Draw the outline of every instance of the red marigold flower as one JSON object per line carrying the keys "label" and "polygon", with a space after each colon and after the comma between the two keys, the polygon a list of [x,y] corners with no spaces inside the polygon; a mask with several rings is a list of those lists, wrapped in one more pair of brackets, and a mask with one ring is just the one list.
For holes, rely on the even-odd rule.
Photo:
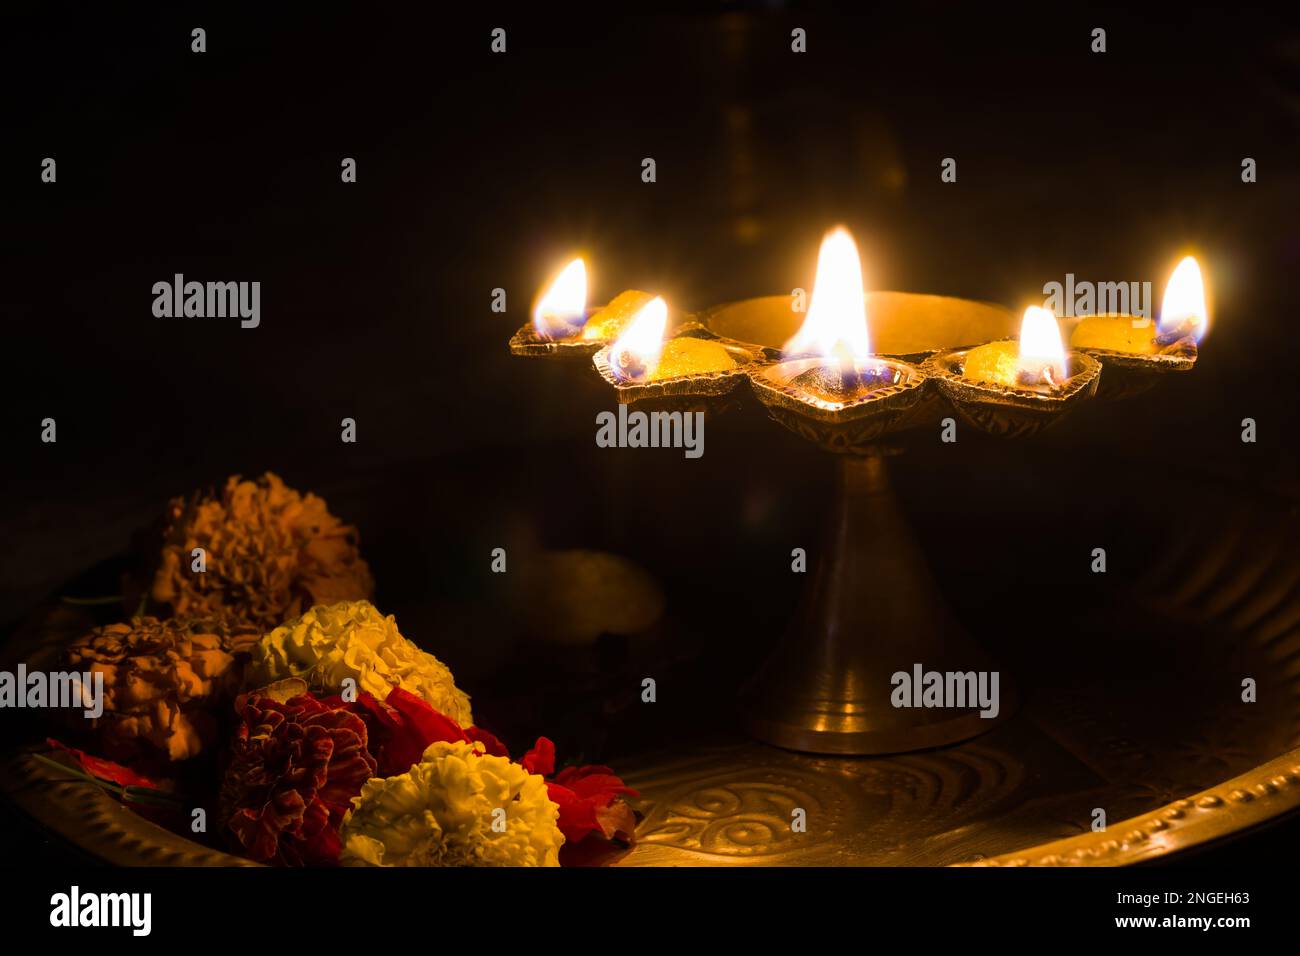
{"label": "red marigold flower", "polygon": [[247,856],[257,861],[294,865],[337,864],[340,849],[339,828],[353,798],[376,770],[376,762],[369,752],[366,723],[344,705],[323,702],[306,693],[282,700],[262,692],[241,695],[235,704],[241,720],[232,748],[232,759],[220,793],[221,816],[227,833]]}

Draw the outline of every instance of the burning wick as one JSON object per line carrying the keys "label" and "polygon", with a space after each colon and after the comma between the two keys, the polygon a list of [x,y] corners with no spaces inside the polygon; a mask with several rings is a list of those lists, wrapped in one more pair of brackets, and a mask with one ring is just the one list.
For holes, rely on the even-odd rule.
{"label": "burning wick", "polygon": [[1057,321],[1053,313],[1043,307],[1029,306],[1024,313],[1019,342],[1019,366],[1016,384],[1032,386],[1043,384],[1054,390],[1061,388],[1064,379],[1068,377],[1066,369],[1066,355]]}
{"label": "burning wick", "polygon": [[1035,388],[1045,386],[1052,391],[1061,390],[1069,377],[1067,361],[1058,324],[1052,311],[1031,305],[1025,311],[1018,344],[1010,340],[993,342],[969,350],[963,362],[962,376],[969,380],[1016,387]]}
{"label": "burning wick", "polygon": [[659,363],[664,344],[663,340],[668,314],[666,303],[661,297],[655,297],[637,312],[622,335],[611,345],[608,360],[611,371],[620,381],[637,382],[652,377]]}
{"label": "burning wick", "polygon": [[1071,345],[1075,348],[1087,348],[1141,355],[1170,355],[1194,358],[1208,325],[1204,286],[1198,263],[1189,255],[1181,261],[1172,273],[1166,286],[1158,324],[1153,328],[1148,317],[1139,318],[1128,315],[1089,315],[1082,318],[1071,335]]}
{"label": "burning wick", "polygon": [[797,333],[784,344],[783,354],[786,359],[821,357],[823,363],[794,377],[793,383],[813,391],[842,398],[873,388],[897,383],[897,371],[872,359],[860,258],[852,236],[842,227],[837,227],[825,236],[821,245],[811,302],[805,319]]}
{"label": "burning wick", "polygon": [[571,338],[581,333],[586,320],[587,277],[583,258],[575,258],[561,271],[538,301],[533,312],[534,329],[539,337],[548,341]]}
{"label": "burning wick", "polygon": [[1162,302],[1160,317],[1154,341],[1163,353],[1195,355],[1200,340],[1207,326],[1207,313],[1203,281],[1197,260],[1187,255],[1176,267],[1167,284]]}

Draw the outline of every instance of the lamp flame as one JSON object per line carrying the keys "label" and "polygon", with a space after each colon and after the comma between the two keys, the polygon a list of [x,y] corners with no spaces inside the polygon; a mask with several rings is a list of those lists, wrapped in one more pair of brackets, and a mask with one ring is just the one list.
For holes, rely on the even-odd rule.
{"label": "lamp flame", "polygon": [[1057,320],[1052,310],[1036,306],[1029,306],[1024,312],[1019,341],[1019,371],[1021,376],[1033,383],[1058,383],[1067,379],[1066,354]]}
{"label": "lamp flame", "polygon": [[1208,314],[1202,275],[1195,257],[1187,256],[1181,260],[1171,275],[1164,292],[1158,326],[1161,335],[1182,331],[1200,341],[1208,327]]}
{"label": "lamp flame", "polygon": [[559,273],[539,299],[533,311],[533,325],[539,337],[549,340],[571,337],[580,331],[586,320],[587,277],[584,260],[580,257],[574,259]]}
{"label": "lamp flame", "polygon": [[658,366],[663,348],[668,315],[668,309],[663,297],[655,297],[636,313],[621,336],[611,345],[608,360],[611,371],[620,381],[636,381],[651,376]]}
{"label": "lamp flame", "polygon": [[842,365],[850,366],[869,358],[871,354],[860,259],[854,240],[845,228],[838,227],[826,235],[821,244],[813,293],[807,315],[800,329],[783,347],[785,358],[813,355],[837,359]]}

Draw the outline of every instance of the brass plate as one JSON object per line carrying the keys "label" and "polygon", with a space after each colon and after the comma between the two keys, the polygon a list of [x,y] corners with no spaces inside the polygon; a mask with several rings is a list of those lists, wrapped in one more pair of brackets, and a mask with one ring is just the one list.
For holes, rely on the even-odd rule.
{"label": "brass plate", "polygon": [[[610,757],[610,762],[642,793],[639,843],[618,865],[1122,865],[1169,858],[1300,812],[1300,559],[1300,525],[1295,494],[1162,472],[1160,496],[1133,498],[1118,519],[1151,526],[1143,574],[1129,583],[1111,608],[1076,610],[1068,633],[1052,632],[1054,642],[1090,638],[1073,669],[1035,667],[1033,653],[1012,664],[1024,697],[1018,714],[972,741],[932,751],[877,757],[829,757],[793,753],[747,740],[709,721],[674,739],[664,751]],[[0,771],[0,790],[44,827],[107,863],[159,865],[248,865],[244,861],[170,833],[131,812],[91,784],[62,778],[59,771],[19,757]],[[39,661],[82,625],[35,611],[40,640],[29,659]],[[1259,703],[1242,706],[1238,680],[1243,673],[1258,678]],[[796,835],[788,827],[795,806],[808,811],[808,833]],[[1104,807],[1110,824],[1105,832],[1091,832],[1092,810]],[[1151,473],[1134,473],[1137,484],[1148,485]]]}

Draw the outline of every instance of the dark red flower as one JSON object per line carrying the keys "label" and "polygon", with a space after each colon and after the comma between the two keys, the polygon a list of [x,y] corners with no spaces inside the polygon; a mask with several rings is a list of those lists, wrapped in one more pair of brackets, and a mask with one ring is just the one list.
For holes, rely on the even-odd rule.
{"label": "dark red flower", "polygon": [[256,693],[239,696],[235,704],[241,720],[232,748],[232,758],[220,794],[221,815],[227,834],[250,859],[292,865],[336,864],[340,848],[338,831],[351,800],[377,769],[369,750],[366,723],[344,705],[321,701],[306,693],[283,701]]}

